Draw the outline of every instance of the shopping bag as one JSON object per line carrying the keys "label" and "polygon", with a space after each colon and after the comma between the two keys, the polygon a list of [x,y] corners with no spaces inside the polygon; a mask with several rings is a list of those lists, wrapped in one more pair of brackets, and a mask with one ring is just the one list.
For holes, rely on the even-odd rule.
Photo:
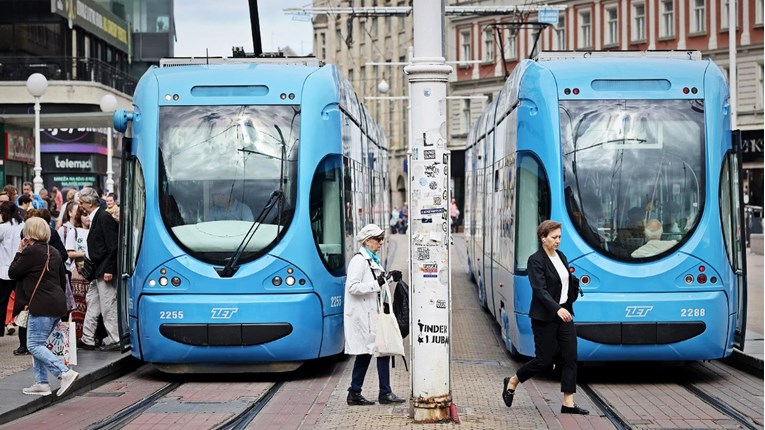
{"label": "shopping bag", "polygon": [[393,297],[390,292],[389,286],[387,283],[382,289],[378,303],[378,312],[375,323],[375,356],[404,356],[404,348],[403,341],[396,317],[392,312],[386,313],[383,304],[386,302],[390,303],[389,309],[392,308]]}
{"label": "shopping bag", "polygon": [[59,321],[50,335],[47,340],[47,348],[62,360],[65,366],[77,365],[76,344],[76,330],[73,322],[67,322]]}

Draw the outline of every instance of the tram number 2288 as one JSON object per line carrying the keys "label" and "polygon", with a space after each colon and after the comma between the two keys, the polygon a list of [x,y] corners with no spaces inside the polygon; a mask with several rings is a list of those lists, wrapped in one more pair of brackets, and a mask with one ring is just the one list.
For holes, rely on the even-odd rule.
{"label": "tram number 2288", "polygon": [[681,310],[681,317],[701,317],[705,316],[705,309],[703,308],[684,308],[682,309]]}

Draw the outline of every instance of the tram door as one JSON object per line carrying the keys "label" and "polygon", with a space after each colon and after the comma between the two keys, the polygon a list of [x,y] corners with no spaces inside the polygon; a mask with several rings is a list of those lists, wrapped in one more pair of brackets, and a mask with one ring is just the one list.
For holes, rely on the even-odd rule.
{"label": "tram door", "polygon": [[118,322],[121,342],[124,345],[129,345],[130,326],[129,321],[134,296],[131,290],[132,280],[135,270],[139,247],[142,234],[146,208],[144,178],[140,164],[135,156],[130,154],[131,139],[125,137],[121,177],[121,183],[119,237],[118,253],[119,275],[117,280],[117,289]]}
{"label": "tram door", "polygon": [[[723,168],[723,182],[720,187],[729,186],[728,190],[721,190],[721,197],[725,198],[726,193],[729,202],[720,202],[724,209],[727,204],[730,211],[728,215],[731,221],[728,231],[723,233],[727,236],[725,240],[728,248],[728,255],[737,280],[738,300],[736,304],[736,327],[733,346],[743,351],[745,338],[747,310],[747,283],[744,223],[744,212],[741,203],[743,199],[743,190],[740,182],[741,162],[739,154],[742,149],[740,131],[736,130],[733,134],[733,145],[734,151],[730,152],[726,158]],[[722,220],[725,226],[725,213]]]}

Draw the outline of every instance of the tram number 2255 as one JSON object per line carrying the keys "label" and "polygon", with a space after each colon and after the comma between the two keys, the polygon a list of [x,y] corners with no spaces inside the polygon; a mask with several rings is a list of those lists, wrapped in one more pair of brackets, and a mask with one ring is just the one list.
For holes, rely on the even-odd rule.
{"label": "tram number 2255", "polygon": [[160,319],[183,319],[184,316],[183,311],[160,311]]}
{"label": "tram number 2255", "polygon": [[703,308],[682,308],[681,311],[681,317],[701,317],[705,316],[705,309]]}

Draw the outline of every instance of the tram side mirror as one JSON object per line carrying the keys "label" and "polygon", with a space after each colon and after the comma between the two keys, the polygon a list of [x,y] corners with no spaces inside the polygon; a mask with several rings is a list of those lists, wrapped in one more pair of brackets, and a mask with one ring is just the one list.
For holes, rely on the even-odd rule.
{"label": "tram side mirror", "polygon": [[127,130],[129,122],[133,121],[134,116],[133,112],[129,112],[123,109],[120,109],[114,112],[113,121],[114,129],[122,133],[123,133]]}

